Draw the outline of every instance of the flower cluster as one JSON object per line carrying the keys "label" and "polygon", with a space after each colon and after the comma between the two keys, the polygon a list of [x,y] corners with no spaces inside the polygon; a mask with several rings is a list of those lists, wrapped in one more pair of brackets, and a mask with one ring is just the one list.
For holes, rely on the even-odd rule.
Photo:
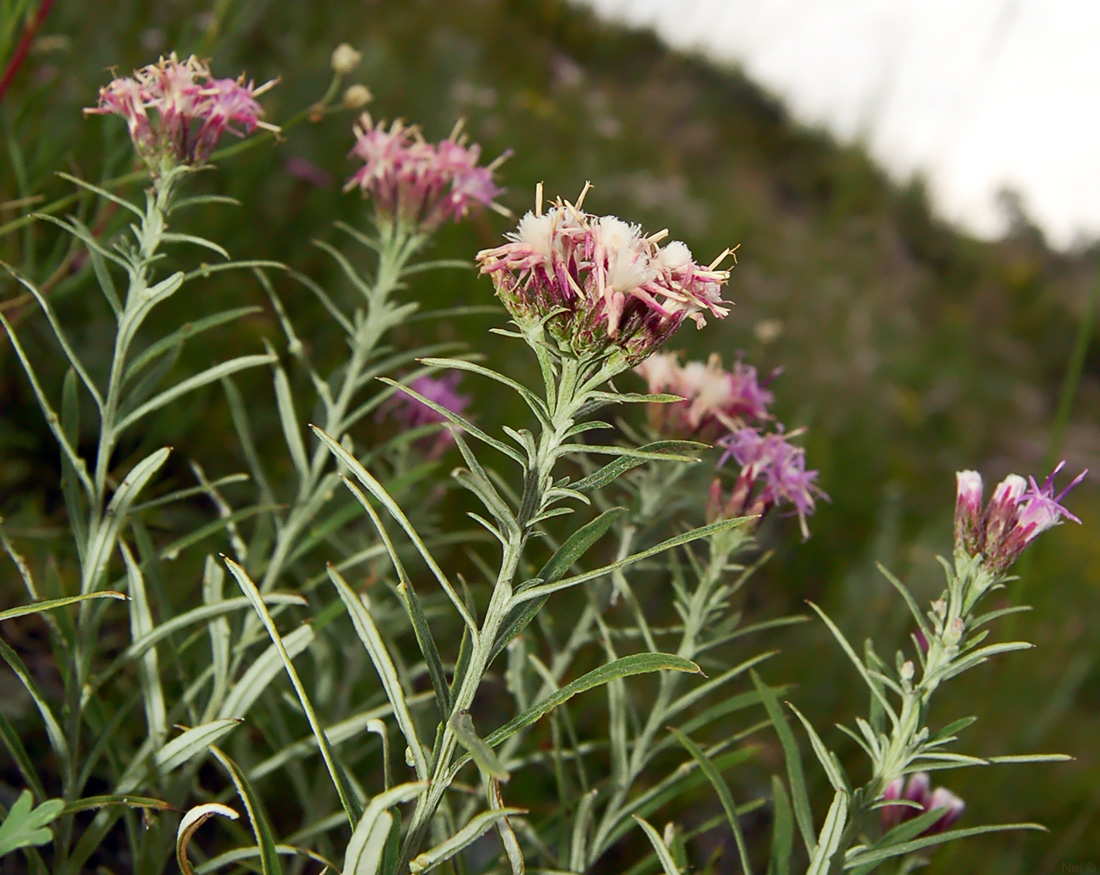
{"label": "flower cluster", "polygon": [[718,442],[727,449],[719,462],[720,467],[732,458],[741,468],[730,494],[725,497],[719,478],[712,483],[708,516],[711,520],[753,514],[762,516],[778,504],[789,503],[798,515],[803,536],[808,537],[806,518],[814,512],[817,497],[829,498],[815,483],[819,472],[805,469],[805,450],[790,443],[781,425],[777,431],[765,434],[753,427],[745,426],[734,431]]}
{"label": "flower cluster", "polygon": [[773,372],[762,384],[755,367],[744,364],[739,356],[732,370],[725,370],[718,355],[712,355],[706,363],[694,361],[681,365],[677,353],[658,352],[636,367],[635,371],[647,381],[649,392],[656,394],[670,393],[684,398],[681,402],[649,404],[650,423],[656,432],[674,437],[689,437],[711,443],[722,434],[739,429],[750,421],[771,419],[768,408],[774,399],[773,394],[765,388],[779,372]]}
{"label": "flower cluster", "polygon": [[1036,536],[1057,524],[1064,518],[1080,523],[1079,519],[1065,509],[1060,502],[1084,477],[1088,470],[1083,471],[1058,494],[1054,494],[1054,479],[1064,466],[1062,461],[1040,487],[1033,478],[1025,479],[1014,474],[1008,476],[997,486],[987,507],[983,508],[983,481],[976,471],[963,471],[957,473],[957,497],[954,527],[956,557],[975,557],[990,574],[999,575],[1009,568]]}
{"label": "flower cluster", "polygon": [[384,224],[395,222],[409,230],[431,231],[445,223],[462,219],[475,207],[486,206],[506,212],[495,203],[495,198],[504,191],[494,183],[494,171],[511,153],[505,153],[486,166],[479,166],[481,150],[477,144],[468,144],[459,123],[448,138],[434,145],[425,140],[417,127],[407,126],[399,120],[389,123],[375,123],[369,114],[364,113],[354,127],[356,141],[349,155],[365,162],[348,180],[345,191],[356,187],[374,200],[376,213]]}
{"label": "flower cluster", "polygon": [[206,63],[192,56],[182,62],[173,54],[136,71],[132,77],[119,77],[100,89],[98,106],[85,109],[85,114],[117,114],[125,119],[137,153],[157,178],[178,165],[199,166],[204,165],[224,132],[243,137],[259,127],[278,132],[278,127],[261,121],[262,110],[256,98],[275,84],[274,79],[259,87],[241,77],[237,79],[214,79]]}
{"label": "flower cluster", "polygon": [[[424,375],[409,382],[409,389],[426,399],[456,414],[462,414],[471,401],[470,396],[456,392],[461,375],[457,373],[449,373],[439,377]],[[379,411],[378,418],[392,417],[409,430],[448,421],[446,417],[414,396],[399,390],[400,395],[396,395]],[[440,455],[454,440],[452,432],[444,428],[435,437],[430,437],[422,447],[430,458]]]}
{"label": "flower cluster", "polygon": [[565,354],[586,359],[621,351],[630,366],[636,365],[656,351],[687,318],[702,326],[708,313],[720,319],[728,313],[719,294],[730,272],[717,266],[732,252],[728,250],[707,267],[696,264],[688,247],[679,240],[659,245],[668,232],[645,236],[639,227],[612,216],[599,217],[581,211],[587,185],[575,205],[557,198],[544,213],[541,186],[537,190],[535,211],[526,213],[506,244],[477,253],[482,272],[491,276],[496,292],[516,322],[526,331],[544,327]]}
{"label": "flower cluster", "polygon": [[933,810],[943,810],[943,815],[919,835],[926,836],[936,835],[944,832],[956,822],[965,808],[965,802],[950,791],[942,787],[932,788],[929,775],[923,771],[910,775],[907,783],[902,777],[898,777],[888,785],[883,795],[883,801],[903,799],[921,807],[899,804],[882,806],[881,819],[883,831],[887,831],[900,824]]}

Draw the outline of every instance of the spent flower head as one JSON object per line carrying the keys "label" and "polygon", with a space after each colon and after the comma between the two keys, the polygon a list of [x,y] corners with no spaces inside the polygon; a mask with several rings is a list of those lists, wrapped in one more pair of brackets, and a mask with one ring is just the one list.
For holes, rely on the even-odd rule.
{"label": "spent flower head", "polygon": [[458,123],[449,137],[434,145],[426,141],[417,127],[395,120],[388,125],[376,122],[365,112],[353,128],[357,139],[349,155],[365,162],[348,180],[345,191],[357,187],[373,201],[380,224],[396,223],[409,231],[431,232],[447,221],[459,221],[477,207],[490,207],[507,214],[494,200],[504,191],[494,181],[494,172],[511,153],[506,152],[487,165],[480,165],[481,147],[467,142]]}
{"label": "spent flower head", "polygon": [[733,250],[727,250],[707,267],[696,264],[688,247],[678,240],[659,246],[667,231],[646,236],[639,227],[612,216],[597,216],[581,211],[588,184],[575,204],[557,198],[544,213],[541,184],[537,187],[535,211],[526,213],[505,244],[477,253],[482,273],[490,275],[498,296],[518,325],[526,331],[546,329],[563,354],[587,359],[621,351],[630,366],[639,364],[657,350],[687,318],[703,327],[707,313],[721,319],[728,313],[720,294],[730,272],[718,266]]}
{"label": "spent flower head", "polygon": [[1062,498],[1087,475],[1087,469],[1074,478],[1059,494],[1054,494],[1054,479],[1066,463],[1060,462],[1040,487],[1032,476],[1027,479],[1012,473],[997,486],[987,506],[983,508],[983,483],[980,474],[974,471],[957,472],[957,495],[954,528],[956,556],[977,558],[985,570],[994,575],[1002,574],[1013,564],[1027,546],[1040,534],[1065,519],[1080,523],[1079,519],[1061,505]]}
{"label": "spent flower head", "polygon": [[768,408],[774,399],[774,394],[764,387],[779,373],[774,371],[762,384],[755,368],[745,364],[739,356],[731,371],[724,369],[717,354],[712,355],[706,363],[694,361],[681,365],[677,353],[657,352],[636,367],[635,371],[647,381],[650,392],[656,394],[670,393],[684,398],[681,402],[650,404],[648,412],[651,426],[659,433],[673,437],[689,437],[708,442],[715,440],[720,434],[734,431],[746,425],[771,418]]}
{"label": "spent flower head", "polygon": [[278,132],[278,127],[260,120],[263,112],[256,98],[277,83],[275,79],[258,87],[242,75],[236,79],[215,79],[207,64],[192,56],[181,62],[173,53],[134,72],[133,76],[119,77],[100,89],[98,106],[84,109],[85,114],[117,114],[126,120],[135,149],[154,177],[160,177],[179,165],[198,167],[206,163],[222,135],[227,132],[239,137],[252,133],[257,127]]}
{"label": "spent flower head", "polygon": [[790,505],[798,516],[804,539],[809,535],[806,518],[816,510],[816,498],[829,498],[816,484],[819,472],[805,468],[805,450],[790,443],[789,438],[780,425],[777,431],[765,434],[753,427],[742,427],[718,442],[727,449],[719,461],[719,467],[731,459],[741,468],[735,483],[728,496],[724,494],[720,478],[713,481],[707,519],[714,520],[752,514],[762,516],[776,506]]}
{"label": "spent flower head", "polygon": [[888,802],[901,799],[916,805],[898,804],[886,805],[881,808],[882,831],[887,831],[900,824],[928,812],[939,809],[943,811],[943,815],[919,835],[926,836],[941,834],[951,827],[961,815],[965,807],[964,801],[950,791],[942,787],[932,788],[930,776],[925,771],[911,774],[907,781],[902,777],[895,778],[884,791],[883,800]]}

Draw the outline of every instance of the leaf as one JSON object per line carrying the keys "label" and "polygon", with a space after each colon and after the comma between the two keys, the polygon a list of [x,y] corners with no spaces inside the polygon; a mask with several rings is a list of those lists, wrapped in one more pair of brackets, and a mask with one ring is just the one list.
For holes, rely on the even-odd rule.
{"label": "leaf", "polygon": [[219,739],[238,726],[243,721],[235,718],[224,718],[208,722],[185,730],[182,734],[166,743],[154,756],[154,762],[158,773],[162,775],[177,768],[198,754],[204,751]]}
{"label": "leaf", "polygon": [[[522,850],[517,837],[507,817],[497,821],[496,825],[501,837],[501,841],[510,865],[512,875],[525,875],[526,866]],[[502,800],[499,781],[489,780],[489,799],[491,807],[495,810],[501,810],[505,808]]]}
{"label": "leaf", "polygon": [[0,621],[16,618],[22,616],[49,611],[71,604],[93,599],[106,598],[122,600],[126,600],[127,596],[123,592],[111,591],[102,591],[80,595],[46,600],[15,607],[0,612]]}
{"label": "leaf", "polygon": [[[555,583],[577,561],[627,512],[625,508],[616,507],[608,510],[573,533],[554,553],[535,577],[545,583]],[[501,625],[501,631],[493,647],[488,664],[492,663],[509,642],[522,632],[545,603],[545,597],[513,607],[507,614]]]}
{"label": "leaf", "polygon": [[889,858],[908,854],[951,841],[978,835],[1016,830],[1029,830],[1047,832],[1046,828],[1039,824],[1025,822],[982,826],[953,830],[903,843],[886,848],[858,851],[846,859],[844,865],[845,871],[858,867],[877,863]]}
{"label": "leaf", "polygon": [[788,875],[793,848],[794,825],[790,800],[780,778],[774,775],[772,779],[774,818],[773,835],[768,875]]}
{"label": "leaf", "polygon": [[861,676],[884,711],[890,718],[892,723],[896,726],[898,719],[895,711],[883,692],[880,684],[873,680],[865,666],[840,630],[824,612],[814,602],[807,602],[810,606],[821,618]]}
{"label": "leaf", "polygon": [[[150,647],[138,661],[138,673],[149,736],[158,744],[163,743],[167,735],[167,717],[163,690],[161,684],[156,647]],[[125,562],[130,598],[130,621],[132,638],[137,639],[149,633],[155,626],[145,588],[144,578],[125,541],[120,540],[118,546]]]}
{"label": "leaf", "polygon": [[82,574],[81,593],[87,593],[95,590],[106,569],[107,564],[118,540],[118,532],[126,520],[130,508],[146,484],[163,465],[172,450],[164,446],[143,459],[134,466],[118,486],[102,517],[103,523],[91,533],[91,542]]}
{"label": "leaf", "polygon": [[689,753],[696,762],[715,790],[725,812],[735,840],[743,873],[747,875],[752,871],[748,856],[748,851],[736,812],[736,806],[729,787],[705,753],[699,746],[676,727],[668,727],[671,733]]}
{"label": "leaf", "polygon": [[25,788],[12,805],[7,816],[0,824],[0,858],[14,850],[25,847],[38,846],[51,842],[54,836],[47,827],[61,814],[65,804],[63,800],[57,799],[46,800],[32,809],[32,793]]}
{"label": "leaf", "polygon": [[396,589],[401,598],[412,623],[416,639],[426,664],[436,697],[438,710],[442,718],[451,712],[451,698],[444,668],[434,639],[431,633],[422,604],[410,582],[406,580],[401,582]]}
{"label": "leaf", "polygon": [[450,725],[458,741],[469,753],[480,770],[490,778],[504,782],[508,781],[510,774],[493,751],[491,746],[478,736],[474,727],[472,719],[468,711],[463,710],[455,714],[450,721]]}
{"label": "leaf", "polygon": [[465,826],[452,836],[429,850],[420,854],[409,862],[409,872],[415,875],[429,871],[450,858],[478,839],[498,821],[511,815],[517,815],[526,813],[524,809],[510,808],[501,808],[483,812],[470,820]]}
{"label": "leaf", "polygon": [[671,852],[657,831],[648,822],[638,815],[632,815],[633,819],[640,825],[653,847],[666,875],[682,875],[681,871],[674,860]]}
{"label": "leaf", "polygon": [[176,861],[182,875],[194,875],[194,871],[190,864],[187,854],[188,845],[195,832],[206,820],[215,815],[226,817],[235,821],[239,815],[233,809],[219,803],[207,803],[191,808],[182,819],[177,830],[176,849]]}
{"label": "leaf", "polygon": [[752,680],[760,696],[783,749],[791,792],[794,815],[808,853],[812,853],[816,843],[811,810],[797,742],[788,724],[773,690],[763,682],[756,672],[751,672]]}
{"label": "leaf", "polygon": [[548,594],[592,580],[679,546],[735,528],[755,519],[755,515],[725,519],[690,530],[632,555],[594,570],[580,574],[552,583],[534,585],[516,593],[514,599],[516,603],[543,597]]}
{"label": "leaf", "polygon": [[121,432],[150,413],[164,406],[170,402],[209,383],[223,379],[241,370],[271,363],[277,359],[273,354],[241,356],[222,362],[178,383],[170,388],[160,393],[131,412],[115,426],[116,434]]}
{"label": "leaf", "polygon": [[396,720],[412,755],[417,777],[422,780],[428,779],[429,768],[404,697],[404,692],[388,650],[369,612],[366,598],[357,594],[334,567],[329,565],[327,569],[330,578],[351,617],[353,625],[368,654],[381,682],[387,698],[393,707]]}
{"label": "leaf", "polygon": [[42,718],[50,745],[63,767],[68,764],[69,752],[66,736],[44,697],[18,654],[0,636],[0,658],[4,659],[31,696]]}
{"label": "leaf", "polygon": [[310,468],[295,409],[289,380],[284,369],[276,362],[274,369],[274,382],[278,414],[288,450],[300,483],[305,484],[309,482]]}
{"label": "leaf", "polygon": [[310,426],[330,451],[385,508],[404,530],[456,609],[471,632],[477,634],[478,628],[462,600],[403,511],[385,489],[363,466],[359,461],[333,438],[317,427]]}
{"label": "leaf", "polygon": [[254,306],[243,306],[212,314],[186,323],[179,328],[151,344],[132,360],[127,367],[122,380],[123,384],[129,382],[133,377],[154,360],[167,352],[206,331],[221,325],[255,313],[262,312],[262,308]]}
{"label": "leaf", "polygon": [[671,654],[659,653],[639,653],[622,657],[589,672],[554,692],[486,737],[486,742],[491,746],[496,746],[521,729],[532,724],[558,706],[579,693],[592,689],[616,679],[638,674],[664,670],[672,670],[693,673],[702,673],[694,662]]}
{"label": "leaf", "polygon": [[258,614],[280,658],[318,742],[320,750],[350,823],[354,824],[361,814],[361,808],[353,793],[347,776],[335,756],[288,652],[260,593],[243,568],[228,557],[222,556],[223,560]]}
{"label": "leaf", "polygon": [[553,427],[544,401],[520,383],[491,369],[471,361],[459,359],[447,358],[424,357],[419,360],[424,366],[466,371],[487,377],[512,389],[523,399],[545,428],[549,429]]}
{"label": "leaf", "polygon": [[848,796],[843,790],[837,790],[823,825],[819,840],[812,854],[807,875],[827,875],[831,870],[831,861],[839,846],[847,820]]}
{"label": "leaf", "polygon": [[851,794],[851,788],[846,776],[841,769],[835,754],[828,750],[815,729],[806,717],[792,704],[788,702],[788,706],[795,714],[803,725],[810,739],[812,748],[816,756],[823,768],[830,783],[836,791],[841,791],[847,794]]}
{"label": "leaf", "polygon": [[420,795],[428,786],[427,782],[413,782],[399,785],[376,796],[368,802],[357,824],[347,845],[342,869],[343,875],[377,875],[393,819],[387,810],[398,804],[410,801]]}
{"label": "leaf", "polygon": [[281,875],[282,871],[277,852],[275,839],[269,822],[260,801],[246,776],[232,759],[215,746],[211,746],[211,752],[228,772],[246,809],[255,838],[257,842],[263,875]]}
{"label": "leaf", "polygon": [[512,447],[492,437],[460,415],[422,395],[409,387],[389,378],[379,377],[380,381],[394,387],[399,391],[407,395],[428,407],[470,435],[511,458],[522,466],[526,464],[524,456]]}

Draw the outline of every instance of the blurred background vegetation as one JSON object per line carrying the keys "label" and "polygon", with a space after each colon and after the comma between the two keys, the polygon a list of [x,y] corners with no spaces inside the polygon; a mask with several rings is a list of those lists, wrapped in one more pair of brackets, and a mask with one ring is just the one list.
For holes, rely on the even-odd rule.
{"label": "blurred background vegetation", "polygon": [[[767,527],[763,540],[783,547],[753,585],[760,614],[799,612],[806,598],[822,604],[854,641],[873,634],[885,654],[905,644],[908,631],[902,607],[873,565],[884,562],[924,599],[936,596],[943,578],[934,556],[949,552],[956,469],[977,467],[990,482],[1010,472],[1043,474],[1058,457],[1078,471],[1100,452],[1100,359],[1090,350],[1065,428],[1054,425],[1075,338],[1097,289],[1098,244],[1053,252],[1010,194],[1004,198],[1012,230],[999,242],[976,241],[937,221],[920,182],[891,183],[860,149],[794,123],[781,104],[738,73],[666,50],[650,35],[621,31],[557,0],[383,0],[325,5],[273,0],[119,0],[53,6],[0,105],[0,259],[45,282],[82,348],[93,351],[111,327],[89,272],[52,225],[9,225],[28,211],[72,192],[57,170],[98,181],[132,169],[124,125],[113,119],[81,117],[114,67],[125,73],[171,50],[211,57],[215,74],[282,80],[264,99],[268,119],[278,123],[317,100],[330,80],[329,54],[343,40],[364,53],[355,78],[371,88],[375,117],[408,119],[439,140],[460,116],[489,157],[514,149],[502,173],[505,204],[518,214],[530,207],[536,181],[569,198],[594,181],[586,206],[683,237],[702,262],[728,245],[741,245],[729,295],[737,304],[730,318],[699,333],[686,328],[672,344],[694,358],[718,350],[729,363],[740,350],[762,373],[781,366],[776,407],[788,427],[807,426],[807,455],[832,499],[811,521],[813,539],[801,545],[791,522]],[[963,736],[968,752],[993,754],[1051,751],[1073,754],[1074,763],[966,770],[946,782],[969,803],[963,825],[1032,819],[1050,826],[1050,834],[1022,833],[963,843],[936,852],[932,872],[1052,873],[1100,859],[1100,578],[1100,496],[1092,479],[1068,500],[1085,525],[1063,527],[1040,541],[1024,564],[1024,598],[1036,606],[1011,631],[1038,647],[974,672],[941,694],[934,719],[975,712],[981,721]],[[243,206],[179,216],[242,258],[278,258],[327,285],[337,270],[310,239],[333,238],[333,220],[362,221],[364,205],[339,189],[349,173],[352,113],[340,112],[290,128],[283,139],[225,159],[198,184],[238,198]],[[6,338],[0,342],[0,510],[21,547],[38,563],[55,542],[65,517],[56,483],[56,450]],[[865,710],[865,695],[854,673],[820,624],[804,624],[775,642],[785,652],[767,667],[771,682],[799,682],[791,697],[820,728]],[[261,289],[243,274],[220,274],[158,312],[165,325],[191,314],[246,302],[264,309],[234,329],[204,336],[186,348],[184,368],[220,358],[227,343],[245,353],[281,336]],[[212,476],[244,468],[220,389],[187,399],[144,440],[174,445],[178,478],[187,479],[186,459],[200,459]],[[11,279],[0,275],[0,304],[43,364],[44,382],[57,387],[63,374],[36,309]],[[485,332],[500,316],[472,316],[459,323],[418,323],[397,340],[410,346],[425,331],[470,343],[500,366],[517,350]],[[427,308],[492,301],[489,283],[465,272],[443,272],[417,288]],[[440,253],[472,253],[499,240],[508,221],[489,214],[441,235]],[[325,314],[300,286],[278,282],[302,334],[325,339]],[[781,764],[777,746],[762,735],[754,781]],[[473,409],[490,426],[515,414],[485,394]],[[117,226],[117,217],[83,200],[70,206],[99,228]],[[23,597],[11,564],[0,569],[0,604]],[[242,381],[246,391],[270,393],[270,376],[256,372]],[[42,630],[31,620],[17,628],[27,650]],[[531,376],[531,362],[517,355],[506,367]],[[829,793],[819,775],[816,811],[823,815]],[[852,747],[835,733],[830,738],[849,756]]]}

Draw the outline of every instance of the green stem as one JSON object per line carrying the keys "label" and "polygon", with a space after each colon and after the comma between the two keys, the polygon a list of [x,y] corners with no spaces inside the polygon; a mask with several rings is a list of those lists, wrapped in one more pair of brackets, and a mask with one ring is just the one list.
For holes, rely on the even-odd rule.
{"label": "green stem", "polygon": [[[348,426],[348,415],[364,370],[370,362],[380,341],[393,324],[393,311],[388,297],[398,286],[407,263],[423,243],[423,238],[397,227],[386,229],[382,236],[377,273],[362,319],[357,321],[356,332],[350,339],[351,356],[343,370],[337,395],[326,407],[322,429],[337,440],[342,439]],[[287,561],[297,544],[299,536],[319,512],[318,492],[324,485],[325,464],[331,456],[323,444],[318,443],[311,458],[307,477],[299,483],[298,493],[279,530],[271,557],[260,583],[260,592],[266,592],[275,586],[285,569]]]}
{"label": "green stem", "polygon": [[556,378],[556,385],[546,394],[552,427],[541,431],[534,458],[528,462],[514,533],[504,545],[500,567],[482,625],[475,638],[469,664],[458,683],[451,711],[444,725],[428,788],[418,799],[403,846],[401,861],[396,871],[406,871],[409,862],[421,848],[434,816],[453,777],[453,761],[459,741],[452,727],[453,718],[468,710],[487,670],[500,629],[512,605],[513,589],[525,546],[535,527],[534,521],[543,510],[547,491],[552,484],[552,473],[567,431],[574,423],[574,417],[592,390],[606,380],[604,368],[592,373],[575,360],[564,359]]}

